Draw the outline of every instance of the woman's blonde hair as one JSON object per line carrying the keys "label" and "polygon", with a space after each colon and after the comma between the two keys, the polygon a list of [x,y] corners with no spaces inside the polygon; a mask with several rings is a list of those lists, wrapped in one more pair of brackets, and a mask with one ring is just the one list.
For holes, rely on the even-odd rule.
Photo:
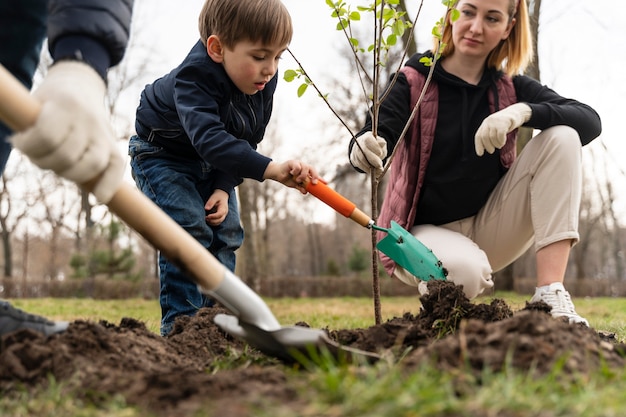
{"label": "woman's blonde hair", "polygon": [[[507,39],[503,40],[487,57],[487,67],[503,71],[510,76],[516,75],[522,73],[533,58],[533,44],[530,26],[527,3],[526,0],[509,0],[509,19],[515,18],[516,22],[511,31]],[[437,38],[434,38],[434,51],[436,51],[441,42],[446,46],[441,53],[442,58],[452,54],[454,50],[454,46],[452,40],[452,28],[449,23],[450,13],[449,9],[444,20],[445,25],[441,41]],[[454,7],[458,4],[457,0]]]}
{"label": "woman's blonde hair", "polygon": [[280,0],[206,0],[200,13],[199,20],[199,29],[201,40],[205,46],[208,38],[212,35],[218,36],[222,44],[226,47],[232,48],[237,42],[244,40],[255,42],[259,41],[265,45],[288,45],[291,41],[293,33],[293,28],[290,14]]}

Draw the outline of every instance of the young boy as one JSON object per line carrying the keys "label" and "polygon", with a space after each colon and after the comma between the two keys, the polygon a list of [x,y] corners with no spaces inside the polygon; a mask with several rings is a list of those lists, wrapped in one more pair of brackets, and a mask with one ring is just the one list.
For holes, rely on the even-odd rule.
{"label": "young boy", "polygon": [[[141,190],[232,271],[235,267],[235,251],[243,242],[243,230],[240,224],[235,188],[245,177],[260,181],[271,179],[306,193],[299,184],[309,177],[316,183],[319,177],[315,168],[294,159],[278,164],[255,150],[262,139],[272,111],[273,96],[277,83],[277,63],[292,39],[292,25],[290,15],[280,0],[206,0],[199,17],[200,39],[179,66],[144,89],[136,115],[136,135],[130,138],[129,149],[133,177]],[[213,304],[185,274],[161,255],[159,262],[161,286],[160,297],[162,311],[161,334],[166,335],[171,331],[175,318],[181,315],[193,315],[199,308]]]}

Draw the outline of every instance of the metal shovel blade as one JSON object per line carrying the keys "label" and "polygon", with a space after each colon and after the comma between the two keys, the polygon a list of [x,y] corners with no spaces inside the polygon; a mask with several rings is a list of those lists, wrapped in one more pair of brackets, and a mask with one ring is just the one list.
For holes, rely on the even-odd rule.
{"label": "metal shovel blade", "polygon": [[388,229],[377,226],[373,226],[377,230],[385,231],[388,235],[377,243],[377,249],[393,260],[400,266],[418,278],[423,281],[436,280],[446,280],[446,274],[440,262],[433,252],[406,230],[394,221],[391,221],[390,228]]}
{"label": "metal shovel blade", "polygon": [[339,363],[349,363],[361,361],[373,363],[379,360],[380,356],[374,353],[343,346],[329,338],[326,332],[322,330],[299,326],[285,327],[271,331],[264,330],[259,327],[242,322],[235,316],[224,314],[217,314],[214,318],[214,323],[225,332],[244,341],[269,356],[275,357],[286,363],[294,363],[299,362],[303,359],[315,361],[327,352]]}

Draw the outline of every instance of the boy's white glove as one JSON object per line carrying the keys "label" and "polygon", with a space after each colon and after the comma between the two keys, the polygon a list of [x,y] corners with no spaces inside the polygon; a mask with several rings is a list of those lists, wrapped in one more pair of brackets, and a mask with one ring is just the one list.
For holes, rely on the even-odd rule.
{"label": "boy's white glove", "polygon": [[385,139],[379,136],[375,137],[371,132],[367,132],[356,138],[350,154],[350,160],[353,165],[365,172],[369,172],[373,167],[379,174],[383,169],[383,160],[387,155],[387,144]]}
{"label": "boy's white glove", "polygon": [[530,119],[532,112],[531,108],[525,103],[517,103],[492,114],[483,120],[475,135],[475,151],[478,156],[482,156],[485,150],[491,154],[497,149],[502,148],[506,142],[506,137],[508,133],[521,126]]}
{"label": "boy's white glove", "polygon": [[41,85],[32,95],[42,103],[41,111],[34,126],[12,136],[10,140],[14,146],[30,158],[33,163],[43,169],[50,169],[59,175],[80,185],[93,180],[91,191],[101,203],[106,203],[111,199],[121,183],[124,171],[124,162],[121,154],[117,148],[115,136],[104,107],[106,88],[104,81],[89,65],[76,61],[61,61],[51,67]]}

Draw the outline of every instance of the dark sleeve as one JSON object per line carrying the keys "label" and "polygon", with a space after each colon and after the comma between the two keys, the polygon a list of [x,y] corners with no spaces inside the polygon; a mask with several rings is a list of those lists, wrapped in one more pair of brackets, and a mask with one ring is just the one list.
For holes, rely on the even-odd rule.
{"label": "dark sleeve", "polygon": [[[410,88],[407,80],[404,74],[400,73],[397,78],[396,82],[391,86],[391,90],[387,93],[383,94],[384,99],[379,109],[379,122],[377,128],[377,136],[384,138],[387,143],[387,155],[391,154],[409,118],[411,112],[410,105]],[[365,125],[355,136],[358,137],[369,131],[372,131],[372,127],[371,108],[367,115]],[[349,143],[348,156],[350,154],[355,142],[354,137]],[[355,167],[356,170],[361,171],[360,169]]]}
{"label": "dark sleeve", "polygon": [[50,53],[55,60],[68,58],[83,60],[92,66],[102,76],[106,79],[106,71],[109,67],[117,65],[124,56],[129,38],[133,4],[135,0],[50,0],[48,16],[48,40]]}
{"label": "dark sleeve", "polygon": [[32,78],[39,62],[41,47],[46,36],[47,2],[43,0],[29,0],[11,1],[0,1],[0,50],[0,63],[17,78],[30,90],[32,83]]}
{"label": "dark sleeve", "polygon": [[266,169],[271,159],[257,152],[248,141],[239,139],[228,132],[222,118],[221,107],[229,104],[230,90],[230,83],[225,80],[221,81],[216,78],[210,83],[200,83],[196,80],[206,79],[208,73],[200,62],[198,65],[188,65],[178,73],[175,81],[174,96],[178,116],[181,124],[196,151],[204,161],[235,178],[251,178],[261,182]]}
{"label": "dark sleeve", "polygon": [[219,189],[229,193],[233,188],[234,188],[243,182],[243,178],[238,178],[231,175],[222,171],[217,171],[215,177],[214,183],[215,185],[215,189]]}
{"label": "dark sleeve", "polygon": [[578,101],[560,96],[553,90],[543,85],[537,81],[527,76],[518,76],[513,79],[518,101],[528,104],[532,111],[532,116],[525,126],[541,130],[554,126],[561,125],[570,126],[578,132],[582,145],[586,145],[600,135],[602,129],[600,117],[594,109],[587,105]]}

